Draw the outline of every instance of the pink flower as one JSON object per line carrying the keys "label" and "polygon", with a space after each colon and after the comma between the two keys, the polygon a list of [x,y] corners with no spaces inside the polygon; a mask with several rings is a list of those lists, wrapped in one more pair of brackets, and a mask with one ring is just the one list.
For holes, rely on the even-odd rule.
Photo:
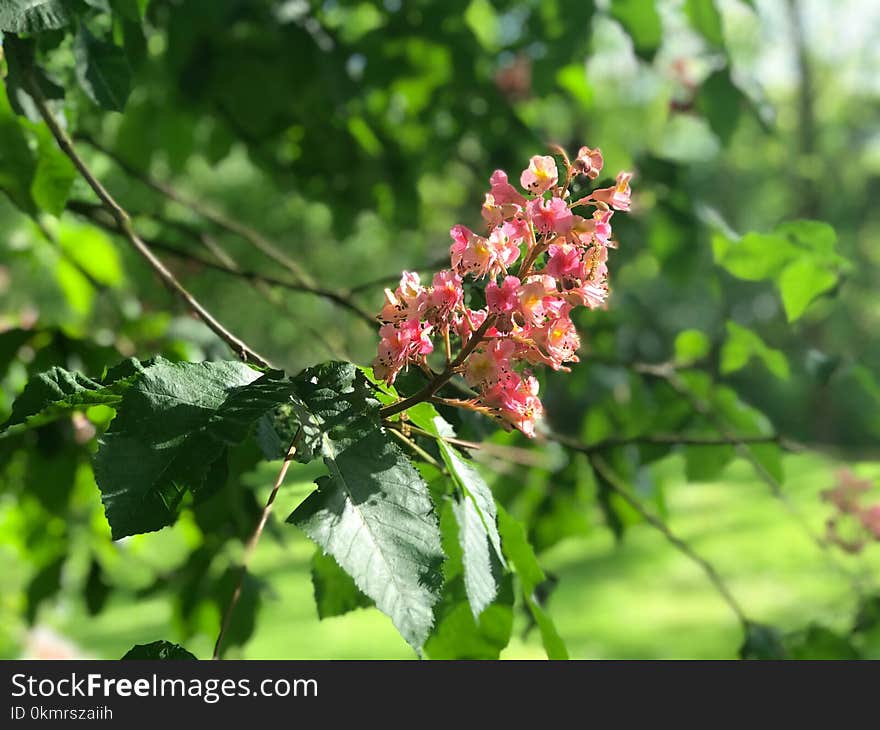
{"label": "pink flower", "polygon": [[593,230],[593,237],[596,242],[603,245],[608,245],[612,231],[610,221],[614,211],[609,210],[605,211],[597,210],[593,214],[593,220],[596,222]]}
{"label": "pink flower", "polygon": [[425,306],[425,289],[420,284],[420,279],[417,273],[404,271],[398,288],[393,292],[387,287],[384,291],[386,301],[379,315],[380,322],[396,322],[408,319],[418,319],[424,310]]}
{"label": "pink flower", "polygon": [[519,302],[518,295],[520,284],[520,280],[514,276],[507,276],[504,279],[500,288],[494,280],[487,285],[485,292],[486,300],[490,312],[496,314],[510,313],[516,309]]}
{"label": "pink flower", "polygon": [[547,234],[554,232],[564,234],[570,230],[574,221],[572,213],[563,199],[554,197],[548,200],[537,198],[530,201],[527,205],[528,212],[538,233]]}
{"label": "pink flower", "polygon": [[631,191],[629,183],[632,177],[632,173],[626,172],[620,172],[617,177],[615,186],[596,190],[589,196],[594,200],[602,202],[617,210],[626,211],[630,210],[631,196]]}
{"label": "pink flower", "polygon": [[517,228],[506,223],[504,225],[493,230],[489,236],[488,244],[491,251],[492,259],[489,268],[489,272],[493,277],[502,271],[506,272],[520,257],[520,244],[521,238],[512,238],[510,234],[519,235]]}
{"label": "pink flower", "polygon": [[549,257],[545,270],[547,274],[559,280],[582,280],[585,276],[585,268],[581,256],[581,252],[575,245],[567,244],[555,244],[550,246],[548,251]]}
{"label": "pink flower", "polygon": [[508,338],[496,338],[486,345],[478,348],[468,359],[465,366],[464,376],[467,383],[472,387],[478,387],[484,390],[492,388],[513,376],[511,359],[515,350],[515,344]]}
{"label": "pink flower", "polygon": [[536,195],[540,195],[556,185],[558,178],[558,173],[555,161],[552,156],[532,156],[529,166],[521,175],[520,182],[523,188]]}
{"label": "pink flower", "polygon": [[462,277],[470,273],[477,277],[485,275],[496,259],[487,239],[475,234],[463,225],[456,225],[451,229],[450,234],[453,240],[450,252],[452,266]]}
{"label": "pink flower", "polygon": [[431,326],[422,324],[417,318],[396,324],[386,324],[379,329],[380,339],[377,355],[373,363],[374,375],[391,386],[400,370],[409,364],[423,361],[425,356],[433,351],[433,344],[430,338]]}
{"label": "pink flower", "polygon": [[524,206],[526,202],[524,196],[520,193],[509,183],[507,174],[502,170],[496,170],[490,178],[491,194],[496,205],[515,204],[513,205]]}
{"label": "pink flower", "polygon": [[591,309],[599,308],[604,306],[606,302],[608,294],[607,285],[597,284],[584,284],[583,286],[567,290],[562,295],[566,302],[574,306],[585,306]]}
{"label": "pink flower", "polygon": [[573,164],[576,171],[587,176],[589,179],[593,180],[597,178],[602,168],[604,163],[602,154],[600,148],[591,149],[585,146],[580,148],[576,159]]}
{"label": "pink flower", "polygon": [[575,354],[580,345],[580,339],[575,327],[569,316],[568,311],[564,311],[559,317],[549,322],[536,338],[544,348],[548,356],[548,364],[555,370],[560,370],[565,362],[577,362],[579,357]]}
{"label": "pink flower", "polygon": [[437,325],[447,321],[454,310],[458,309],[463,301],[462,279],[458,274],[450,270],[443,270],[434,275],[431,289],[427,294],[426,317],[432,324]]}
{"label": "pink flower", "polygon": [[552,311],[555,300],[558,309],[558,293],[555,280],[551,276],[543,275],[537,275],[529,277],[519,290],[519,309],[527,324],[538,325],[548,312]]}
{"label": "pink flower", "polygon": [[511,372],[509,376],[484,393],[484,399],[491,405],[498,408],[500,416],[505,420],[517,428],[530,438],[535,437],[535,427],[537,422],[543,415],[543,405],[537,396],[539,388],[538,380],[526,372],[523,377]]}

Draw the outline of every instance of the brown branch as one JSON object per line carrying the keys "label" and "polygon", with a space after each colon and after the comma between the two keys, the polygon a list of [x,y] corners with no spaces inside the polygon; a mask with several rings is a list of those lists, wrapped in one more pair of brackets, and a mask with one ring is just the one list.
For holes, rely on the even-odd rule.
{"label": "brown branch", "polygon": [[[207,259],[191,252],[185,251],[155,239],[143,238],[150,248],[163,251],[174,257],[192,262],[219,272],[254,282],[261,282],[268,285],[280,287],[293,291],[310,294],[327,300],[355,314],[358,318],[374,327],[378,326],[377,320],[365,310],[341,293],[333,290],[300,282],[295,282]],[[115,221],[103,219],[101,215],[102,207],[80,201],[70,201],[67,206],[70,211],[87,218],[97,225],[111,232],[122,233]]]}
{"label": "brown branch", "polygon": [[448,363],[444,370],[439,373],[432,379],[419,391],[413,395],[383,407],[379,412],[382,417],[387,418],[403,411],[421,402],[428,400],[453,377],[458,369],[483,339],[484,335],[493,324],[495,317],[490,315],[486,318],[482,324],[473,334],[458,354],[455,359]]}
{"label": "brown branch", "polygon": [[24,80],[40,114],[60,148],[71,161],[114,219],[120,231],[132,246],[147,262],[167,288],[175,295],[182,300],[189,310],[200,319],[244,361],[268,368],[268,361],[225,328],[176,278],[172,273],[135,232],[129,215],[118,203],[91,171],[76,151],[70,138],[62,128],[49,108],[37,82],[30,71]]}
{"label": "brown branch", "polygon": [[240,598],[249,563],[262,534],[278,492],[296,452],[296,447],[301,433],[298,429],[288,450],[258,522],[245,547],[239,577],[230,600],[223,617],[221,628],[215,643],[212,658],[219,659],[224,637],[229,628],[234,611]]}
{"label": "brown branch", "polygon": [[717,591],[733,612],[745,628],[749,622],[744,611],[715,567],[698,553],[685,541],[676,535],[662,519],[648,510],[636,496],[632,494],[602,457],[594,453],[589,456],[590,463],[608,487],[631,507],[650,525],[660,532],[666,540],[701,568]]}
{"label": "brown branch", "polygon": [[110,159],[125,172],[150,188],[182,206],[188,208],[217,226],[243,239],[266,256],[289,271],[296,277],[298,282],[308,285],[315,285],[313,279],[303,268],[257,230],[224,214],[206,203],[182,193],[172,186],[154,178],[134,166],[112,151],[89,136],[79,134],[78,138]]}

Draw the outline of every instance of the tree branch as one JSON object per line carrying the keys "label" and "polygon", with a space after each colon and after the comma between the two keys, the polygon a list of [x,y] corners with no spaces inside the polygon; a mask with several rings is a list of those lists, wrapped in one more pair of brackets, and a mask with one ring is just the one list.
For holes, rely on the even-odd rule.
{"label": "tree branch", "polygon": [[176,188],[152,177],[129,163],[120,156],[89,136],[79,134],[78,138],[110,159],[126,173],[148,187],[182,206],[190,209],[219,227],[243,239],[270,259],[292,273],[301,284],[314,286],[315,282],[307,272],[294,260],[288,256],[278,247],[255,229],[226,215],[204,202],[179,192]]}
{"label": "tree branch", "polygon": [[70,138],[61,127],[49,108],[32,72],[27,72],[25,82],[39,112],[60,148],[73,163],[81,175],[96,194],[115,221],[120,231],[136,251],[144,258],[167,288],[185,303],[188,309],[200,319],[244,361],[263,367],[269,367],[268,361],[225,328],[176,278],[155,255],[134,230],[129,215],[116,201],[91,171],[76,151]]}
{"label": "tree branch", "polygon": [[[204,258],[191,252],[185,251],[157,240],[143,238],[150,248],[163,251],[174,257],[192,262],[222,273],[254,282],[258,282],[316,296],[327,300],[355,314],[358,318],[374,327],[378,326],[377,320],[365,310],[343,294],[334,290],[299,282],[295,282],[249,270]],[[67,206],[69,210],[88,219],[97,225],[111,232],[125,235],[114,220],[104,220],[100,215],[102,207],[79,201],[70,201]]]}
{"label": "tree branch", "polygon": [[714,566],[699,554],[684,540],[676,535],[662,519],[645,508],[641,501],[629,490],[601,456],[594,453],[589,456],[590,463],[608,487],[631,507],[649,524],[661,533],[667,541],[701,568],[717,591],[745,628],[749,622],[744,611]]}

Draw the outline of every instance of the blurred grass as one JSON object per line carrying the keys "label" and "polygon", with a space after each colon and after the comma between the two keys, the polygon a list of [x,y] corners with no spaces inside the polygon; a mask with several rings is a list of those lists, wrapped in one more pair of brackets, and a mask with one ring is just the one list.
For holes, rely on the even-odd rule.
{"label": "blurred grass", "polygon": [[[559,587],[550,600],[550,612],[576,658],[734,658],[743,637],[738,622],[699,569],[646,524],[630,529],[622,543],[616,545],[608,530],[599,527],[589,537],[564,542],[542,556],[543,565],[559,577]],[[750,618],[791,631],[815,621],[843,630],[852,619],[856,598],[846,577],[834,567],[778,499],[774,499],[744,463],[733,463],[716,483],[682,484],[682,467],[678,457],[671,457],[655,467],[655,476],[665,483],[670,527],[717,567]],[[321,622],[317,619],[308,570],[313,547],[296,531],[283,545],[268,538],[261,544],[252,569],[270,585],[254,636],[239,655],[249,658],[413,658],[413,654],[383,615],[371,608]],[[136,602],[116,596],[98,618],[87,617],[80,607],[44,612],[43,619],[95,657],[118,657],[133,645],[171,636],[171,607],[161,598]],[[817,495],[832,482],[834,463],[817,455],[799,455],[786,458],[785,494],[817,534],[822,531],[827,509]],[[543,654],[535,631],[522,638],[523,617],[519,611],[516,635],[503,656],[507,658],[541,658]],[[880,546],[869,546],[860,558],[847,557],[835,549],[833,556],[850,571],[875,576],[880,565]],[[210,656],[212,637],[202,636],[189,640],[186,645],[200,657]],[[285,515],[291,501],[302,498],[297,484],[279,505],[276,515]],[[880,477],[880,463],[858,465],[857,472]]]}

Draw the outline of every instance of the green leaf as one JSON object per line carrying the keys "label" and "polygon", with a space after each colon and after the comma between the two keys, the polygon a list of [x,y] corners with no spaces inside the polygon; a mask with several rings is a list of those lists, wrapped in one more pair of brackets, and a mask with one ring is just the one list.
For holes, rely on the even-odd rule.
{"label": "green leaf", "polygon": [[798,255],[798,251],[784,236],[758,233],[748,233],[737,241],[728,238],[717,232],[713,238],[713,247],[716,262],[722,266],[733,275],[738,278],[750,281],[759,281],[776,276],[791,259]]}
{"label": "green leaf", "polygon": [[433,609],[442,579],[440,568],[443,558],[438,527],[427,485],[390,436],[377,426],[355,440],[338,433],[336,438],[324,433],[322,452],[330,474],[317,480],[318,488],[288,518],[335,559],[352,578],[359,589],[375,601],[377,607],[390,618],[403,637],[417,650],[423,646],[433,624]]}
{"label": "green leaf", "polygon": [[36,170],[36,163],[25,133],[9,106],[6,98],[0,96],[0,137],[3,141],[0,145],[0,188],[18,208],[32,216],[37,211],[31,195],[31,186]]}
{"label": "green leaf", "polygon": [[697,95],[695,102],[696,108],[706,119],[712,130],[725,145],[729,142],[738,124],[746,98],[740,90],[733,82],[729,70],[725,68],[714,72],[703,82]]}
{"label": "green leaf", "polygon": [[70,0],[0,0],[0,31],[15,33],[37,33],[47,30],[61,28],[69,24],[73,17]]}
{"label": "green leaf", "polygon": [[464,20],[482,47],[490,51],[497,51],[499,47],[499,22],[497,13],[490,0],[472,0],[464,13]]}
{"label": "green leaf", "polygon": [[732,321],[727,321],[728,336],[721,349],[720,358],[720,368],[722,374],[729,374],[744,368],[753,357],[760,359],[771,373],[780,378],[787,379],[790,375],[788,360],[782,351],[771,348],[766,345],[757,333]]}
{"label": "green leaf", "polygon": [[131,89],[131,71],[124,49],[96,38],[82,25],[77,35],[74,50],[77,80],[89,98],[104,109],[121,112],[124,108]]}
{"label": "green leaf", "polygon": [[662,23],[654,0],[611,0],[610,12],[612,17],[620,23],[633,41],[635,51],[638,56],[648,61],[652,60],[662,41]]}
{"label": "green leaf", "polygon": [[225,456],[226,448],[243,440],[258,417],[290,391],[289,383],[278,379],[277,372],[261,375],[240,362],[173,363],[158,358],[125,393],[117,408],[118,414],[101,440],[94,464],[95,474],[114,539],[159,529],[175,521],[181,501],[188,489],[199,497],[222,485],[208,481],[212,465]]}
{"label": "green leaf", "polygon": [[341,568],[333,557],[326,554],[319,547],[313,556],[311,566],[311,575],[318,615],[320,619],[341,615],[358,608],[373,606],[373,602],[359,590],[353,579]]}
{"label": "green leaf", "polygon": [[545,581],[546,577],[538,562],[533,550],[527,539],[526,532],[522,524],[509,515],[503,508],[498,507],[499,528],[505,553],[521,581],[524,600],[539,629],[547,656],[551,659],[568,659],[568,652],[552,620],[539,603],[535,594],[539,585]]}
{"label": "green leaf", "polygon": [[512,630],[514,597],[512,574],[502,576],[495,600],[482,611],[478,618],[474,616],[465,586],[462,548],[459,537],[460,529],[453,511],[453,505],[447,500],[441,515],[442,544],[448,558],[444,566],[445,582],[442,599],[435,609],[436,626],[425,646],[425,652],[431,659],[458,659],[477,660],[496,659],[509,642]]}
{"label": "green leaf", "polygon": [[470,604],[475,618],[493,601],[498,590],[492,568],[493,554],[502,567],[506,567],[497,526],[497,515],[494,497],[489,487],[476,468],[462,457],[460,453],[441,437],[455,436],[452,428],[437,412],[433,405],[423,403],[410,410],[409,418],[416,425],[437,437],[437,445],[443,460],[460,494],[453,503],[452,509],[458,524],[458,537],[463,552],[464,578]]}
{"label": "green leaf", "polygon": [[694,329],[680,331],[676,337],[674,345],[675,357],[676,362],[683,364],[688,364],[701,359],[707,355],[711,345],[708,337],[701,331]]}
{"label": "green leaf", "polygon": [[[127,373],[121,378],[106,378],[100,382],[91,379],[75,371],[69,371],[55,366],[48,371],[40,374],[30,380],[13,404],[11,416],[0,428],[0,439],[24,430],[38,427],[74,411],[97,405],[117,406],[122,400],[122,396],[139,372]],[[139,364],[132,369],[137,370]]]}
{"label": "green leaf", "polygon": [[835,272],[825,267],[822,261],[806,258],[801,258],[791,263],[783,270],[778,279],[778,284],[787,318],[790,323],[801,317],[811,303],[821,294],[831,289],[836,285],[838,277]]}
{"label": "green leaf", "polygon": [[789,656],[792,660],[856,660],[861,658],[858,651],[847,638],[819,625],[814,624],[809,626],[806,630],[784,640]]}
{"label": "green leaf", "polygon": [[291,380],[296,389],[292,402],[292,418],[302,429],[302,435],[296,456],[297,460],[306,463],[319,456],[342,451],[375,429],[379,425],[378,404],[362,372],[354,364],[336,361],[331,361],[305,370]]}
{"label": "green leaf", "polygon": [[148,644],[136,645],[125,654],[122,658],[124,660],[197,660],[195,656],[179,645],[164,640],[160,640]]}
{"label": "green leaf", "polygon": [[76,170],[69,158],[60,150],[46,127],[41,125],[37,130],[38,148],[37,164],[30,191],[34,201],[39,208],[57,217],[64,209],[73,183],[77,175]]}
{"label": "green leaf", "polygon": [[721,18],[713,0],[685,0],[684,9],[692,27],[714,46],[723,46],[724,42]]}

